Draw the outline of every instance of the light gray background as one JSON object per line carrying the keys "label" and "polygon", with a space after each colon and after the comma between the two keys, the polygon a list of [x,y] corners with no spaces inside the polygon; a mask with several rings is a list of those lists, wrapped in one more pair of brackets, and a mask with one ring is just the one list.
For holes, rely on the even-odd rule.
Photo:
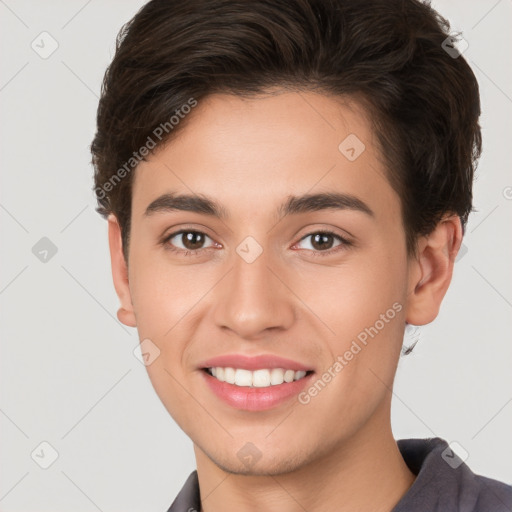
{"label": "light gray background", "polygon": [[[144,1],[55,1],[0,0],[1,73],[0,78],[2,188],[0,197],[1,247],[0,286],[0,323],[2,338],[0,416],[1,444],[0,511],[165,511],[195,465],[191,441],[178,429],[157,398],[143,366],[132,353],[138,342],[136,331],[120,324],[115,317],[118,305],[111,278],[106,223],[94,210],[89,145],[95,132],[95,115],[102,76],[113,55],[116,32],[143,5]],[[512,391],[510,383],[512,308],[511,252],[512,188],[510,137],[512,131],[511,38],[512,0],[442,1],[433,4],[470,43],[464,54],[475,71],[482,91],[484,151],[475,182],[475,206],[464,242],[468,252],[457,262],[452,284],[435,323],[412,331],[407,343],[420,338],[414,352],[400,361],[393,407],[393,425],[395,438],[439,436],[458,443],[470,454],[467,463],[476,472],[511,483],[512,438]],[[44,60],[30,46],[46,30],[58,43],[58,50]],[[59,251],[44,264],[31,250],[43,236],[54,242]],[[43,469],[30,457],[35,448],[41,460],[51,452],[38,446],[46,440],[60,455],[48,469]]]}

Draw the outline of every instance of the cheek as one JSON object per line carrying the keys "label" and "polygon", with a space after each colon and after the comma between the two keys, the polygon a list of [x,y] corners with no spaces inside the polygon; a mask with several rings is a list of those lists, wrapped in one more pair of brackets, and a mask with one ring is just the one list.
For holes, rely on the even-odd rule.
{"label": "cheek", "polygon": [[145,337],[161,339],[173,337],[175,328],[193,306],[207,290],[199,274],[183,266],[170,264],[165,258],[152,256],[149,252],[145,254],[134,252],[131,264],[130,289],[140,337]]}
{"label": "cheek", "polygon": [[[405,259],[401,260],[400,254],[388,255],[382,249],[373,253],[357,253],[345,264],[336,269],[331,267],[317,271],[302,283],[303,294],[311,308],[335,333],[334,337],[340,341],[340,348],[342,348],[347,339],[351,339],[380,320],[381,315],[385,315],[385,320],[391,319],[396,325],[395,316],[401,307],[393,306],[396,302],[403,307],[406,284]],[[386,321],[386,326],[391,325]]]}
{"label": "cheek", "polygon": [[133,274],[130,278],[130,286],[137,325],[139,340],[149,339],[158,347],[159,353],[158,359],[146,369],[156,390],[170,410],[178,405],[174,403],[183,399],[179,406],[187,410],[187,395],[181,396],[180,385],[188,376],[190,369],[190,353],[194,334],[203,318],[208,299],[207,294],[219,279],[211,267],[198,265],[193,267],[172,263],[161,255],[153,255],[148,251],[138,253],[134,251],[131,269]]}
{"label": "cheek", "polygon": [[181,267],[171,265],[163,259],[151,258],[150,254],[135,254],[132,260],[133,275],[130,279],[130,286],[137,325],[137,329],[140,341],[148,339],[158,348],[158,356],[146,367],[151,383],[165,408],[181,428],[185,427],[187,417],[202,414],[194,405],[184,387],[184,383],[187,376],[183,364],[184,358],[187,351],[187,343],[190,338],[189,330],[194,317],[193,307],[205,292],[197,283],[194,273]]}
{"label": "cheek", "polygon": [[173,365],[168,359],[169,355],[163,352],[152,364],[146,367],[151,383],[159,399],[170,415],[183,431],[188,432],[193,426],[192,418],[199,418],[204,416],[204,411],[199,404],[194,398],[194,394],[187,391],[189,385],[185,383],[185,378],[178,364]]}
{"label": "cheek", "polygon": [[377,250],[355,258],[353,264],[339,270],[335,279],[325,280],[324,294],[309,291],[309,297],[317,303],[322,319],[334,333],[329,338],[328,345],[330,357],[325,363],[328,369],[339,357],[343,367],[333,388],[339,387],[349,394],[354,386],[359,387],[359,392],[369,395],[376,385],[381,388],[385,387],[378,379],[391,386],[402,343],[405,320],[405,305],[407,282],[405,254],[381,247]]}

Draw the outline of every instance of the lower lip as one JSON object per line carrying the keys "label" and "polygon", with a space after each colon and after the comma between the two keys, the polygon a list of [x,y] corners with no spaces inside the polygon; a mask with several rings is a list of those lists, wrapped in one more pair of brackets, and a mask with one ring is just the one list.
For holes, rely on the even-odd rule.
{"label": "lower lip", "polygon": [[299,394],[309,381],[313,373],[307,375],[299,380],[278,385],[273,385],[266,387],[251,387],[239,386],[220,381],[202,369],[202,372],[208,385],[215,395],[232,407],[243,410],[252,411],[258,411],[267,410],[278,406],[295,396]]}

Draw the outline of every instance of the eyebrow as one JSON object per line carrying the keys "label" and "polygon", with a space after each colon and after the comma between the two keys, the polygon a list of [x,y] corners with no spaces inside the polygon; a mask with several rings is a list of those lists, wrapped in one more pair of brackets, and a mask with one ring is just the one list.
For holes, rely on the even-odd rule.
{"label": "eyebrow", "polygon": [[[280,217],[297,214],[327,210],[348,210],[359,211],[374,218],[374,213],[368,205],[355,196],[349,194],[332,192],[328,193],[307,194],[299,196],[291,196],[278,208],[276,213]],[[203,214],[225,220],[229,219],[229,213],[224,207],[213,199],[203,194],[185,194],[167,193],[159,197],[150,203],[146,209],[145,216],[149,216],[155,213],[162,213],[174,211],[188,211]]]}

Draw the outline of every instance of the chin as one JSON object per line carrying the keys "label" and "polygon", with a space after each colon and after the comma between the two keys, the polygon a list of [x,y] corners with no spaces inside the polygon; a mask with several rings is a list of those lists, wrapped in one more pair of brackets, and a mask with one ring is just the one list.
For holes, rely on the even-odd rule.
{"label": "chin", "polygon": [[232,455],[212,453],[208,451],[204,450],[203,451],[215,465],[225,472],[231,474],[249,476],[276,476],[288,473],[293,472],[308,464],[309,461],[301,455],[296,453],[284,454],[280,454],[277,456],[266,456],[262,453],[260,458],[252,462],[244,463],[236,452]]}

